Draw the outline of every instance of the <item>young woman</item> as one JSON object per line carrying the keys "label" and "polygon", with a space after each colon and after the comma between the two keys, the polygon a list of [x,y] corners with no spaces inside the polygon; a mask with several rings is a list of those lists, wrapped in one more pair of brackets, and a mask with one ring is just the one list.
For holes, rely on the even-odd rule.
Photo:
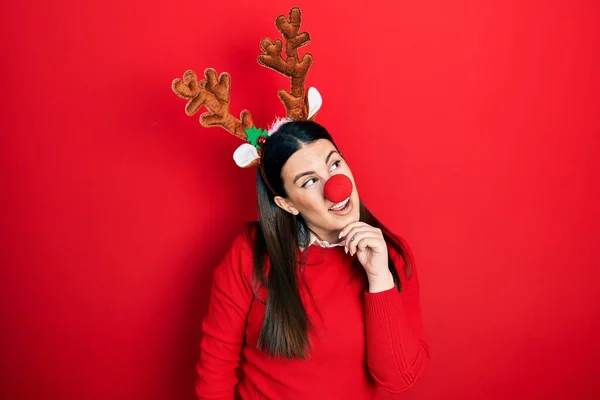
{"label": "young woman", "polygon": [[234,399],[234,393],[242,399],[328,399],[373,399],[379,390],[397,393],[411,387],[424,371],[428,362],[428,348],[425,344],[419,305],[419,285],[416,271],[406,247],[370,213],[361,202],[351,170],[325,128],[312,121],[294,121],[283,124],[264,144],[257,179],[259,221],[248,225],[248,229],[236,239],[215,272],[208,314],[204,320],[196,391],[199,399]]}

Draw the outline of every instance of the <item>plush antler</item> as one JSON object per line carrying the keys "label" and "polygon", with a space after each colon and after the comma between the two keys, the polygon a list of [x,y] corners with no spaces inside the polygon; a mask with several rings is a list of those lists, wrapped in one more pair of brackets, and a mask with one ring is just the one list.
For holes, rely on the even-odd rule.
{"label": "plush antler", "polygon": [[[233,158],[237,165],[245,168],[259,165],[263,146],[276,129],[265,131],[254,126],[251,115],[246,109],[242,111],[238,120],[229,111],[231,77],[225,72],[217,77],[217,72],[211,68],[204,70],[205,79],[198,81],[195,71],[189,70],[185,72],[182,79],[175,79],[172,83],[172,90],[180,97],[188,100],[185,111],[187,115],[193,116],[203,105],[209,110],[200,116],[200,124],[205,127],[220,126],[245,142],[234,151]],[[278,39],[273,42],[265,37],[261,42],[262,53],[258,59],[259,63],[283,74],[291,79],[291,91],[280,90],[278,94],[286,109],[288,120],[305,120],[313,118],[322,105],[322,99],[316,88],[311,88],[305,93],[304,87],[306,75],[312,64],[312,54],[307,54],[299,61],[298,49],[311,41],[307,32],[298,33],[301,25],[301,11],[297,6],[290,10],[289,19],[281,15],[276,19],[276,26],[285,39],[286,59],[282,58],[282,41]]]}
{"label": "plush antler", "polygon": [[277,71],[286,76],[291,78],[291,93],[284,90],[279,90],[278,94],[286,109],[287,113],[287,117],[296,120],[306,120],[308,117],[308,107],[305,98],[305,92],[304,87],[305,79],[312,62],[312,54],[305,54],[300,62],[297,49],[307,44],[310,40],[310,36],[307,32],[299,33],[301,22],[301,10],[297,7],[290,9],[289,20],[282,14],[276,20],[276,26],[286,40],[285,46],[286,50],[286,59],[282,59],[282,43],[279,38],[273,42],[268,38],[261,39],[260,47],[265,52],[258,57],[258,62],[262,65]]}
{"label": "plush antler", "polygon": [[209,68],[205,70],[205,79],[199,82],[195,72],[191,70],[185,72],[182,79],[175,79],[172,83],[172,90],[180,97],[189,100],[186,106],[186,115],[193,116],[204,105],[210,111],[200,115],[200,124],[205,127],[220,126],[232,134],[243,140],[247,139],[246,129],[253,127],[253,123],[251,115],[249,111],[243,110],[240,115],[241,119],[238,119],[229,113],[230,90],[230,84],[231,78],[229,74],[224,72],[218,78],[215,69]]}

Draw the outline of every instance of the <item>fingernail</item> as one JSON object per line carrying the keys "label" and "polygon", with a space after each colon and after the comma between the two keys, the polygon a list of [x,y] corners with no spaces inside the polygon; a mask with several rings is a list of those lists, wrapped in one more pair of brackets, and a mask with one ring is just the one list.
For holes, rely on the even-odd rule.
{"label": "fingernail", "polygon": [[348,254],[348,249],[346,245],[344,248],[345,249],[345,253]]}
{"label": "fingernail", "polygon": [[342,232],[344,231],[341,231],[338,236],[338,238],[341,238],[342,236]]}

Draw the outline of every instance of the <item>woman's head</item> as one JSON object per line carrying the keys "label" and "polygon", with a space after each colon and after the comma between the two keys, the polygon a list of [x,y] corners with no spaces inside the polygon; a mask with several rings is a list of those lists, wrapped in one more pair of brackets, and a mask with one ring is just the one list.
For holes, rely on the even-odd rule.
{"label": "woman's head", "polygon": [[[270,136],[263,148],[262,165],[257,174],[257,192],[260,221],[256,226],[258,234],[254,236],[254,279],[269,289],[266,305],[265,316],[258,341],[258,347],[270,355],[290,358],[307,356],[310,342],[307,332],[311,322],[308,318],[299,291],[298,270],[300,245],[307,243],[309,237],[299,233],[307,233],[306,228],[310,229],[322,238],[331,242],[337,239],[337,233],[350,222],[361,221],[381,229],[385,239],[405,261],[407,265],[396,268],[393,259],[389,258],[389,268],[399,289],[401,285],[397,270],[404,267],[410,276],[410,257],[399,239],[383,226],[360,201],[352,173],[328,132],[315,122],[287,122]],[[330,197],[328,180],[331,184],[337,181],[346,182],[346,190],[343,195],[350,198],[348,208],[337,214],[329,209],[333,204],[325,195]],[[364,275],[364,270],[356,258],[352,262],[355,271]],[[266,262],[267,256],[270,266],[267,273]],[[341,196],[334,201],[342,201]]]}
{"label": "woman's head", "polygon": [[[308,228],[325,240],[334,240],[338,232],[348,224],[360,220],[360,201],[352,173],[327,130],[317,123],[310,121],[295,121],[283,124],[268,140],[263,149],[262,166],[262,175],[258,175],[259,197],[259,210],[261,218],[267,214],[279,214],[279,218],[296,219],[305,223]],[[325,185],[332,176],[343,174],[351,183],[351,189],[345,199],[328,199],[325,195]]]}

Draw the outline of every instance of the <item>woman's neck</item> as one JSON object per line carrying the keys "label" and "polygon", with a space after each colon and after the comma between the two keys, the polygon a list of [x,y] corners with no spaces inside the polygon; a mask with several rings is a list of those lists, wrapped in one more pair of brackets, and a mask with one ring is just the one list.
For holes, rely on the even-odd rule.
{"label": "woman's neck", "polygon": [[340,231],[323,231],[309,226],[309,229],[312,235],[313,235],[318,239],[322,241],[325,241],[331,244],[332,244],[336,243],[341,241],[340,240],[338,236]]}

